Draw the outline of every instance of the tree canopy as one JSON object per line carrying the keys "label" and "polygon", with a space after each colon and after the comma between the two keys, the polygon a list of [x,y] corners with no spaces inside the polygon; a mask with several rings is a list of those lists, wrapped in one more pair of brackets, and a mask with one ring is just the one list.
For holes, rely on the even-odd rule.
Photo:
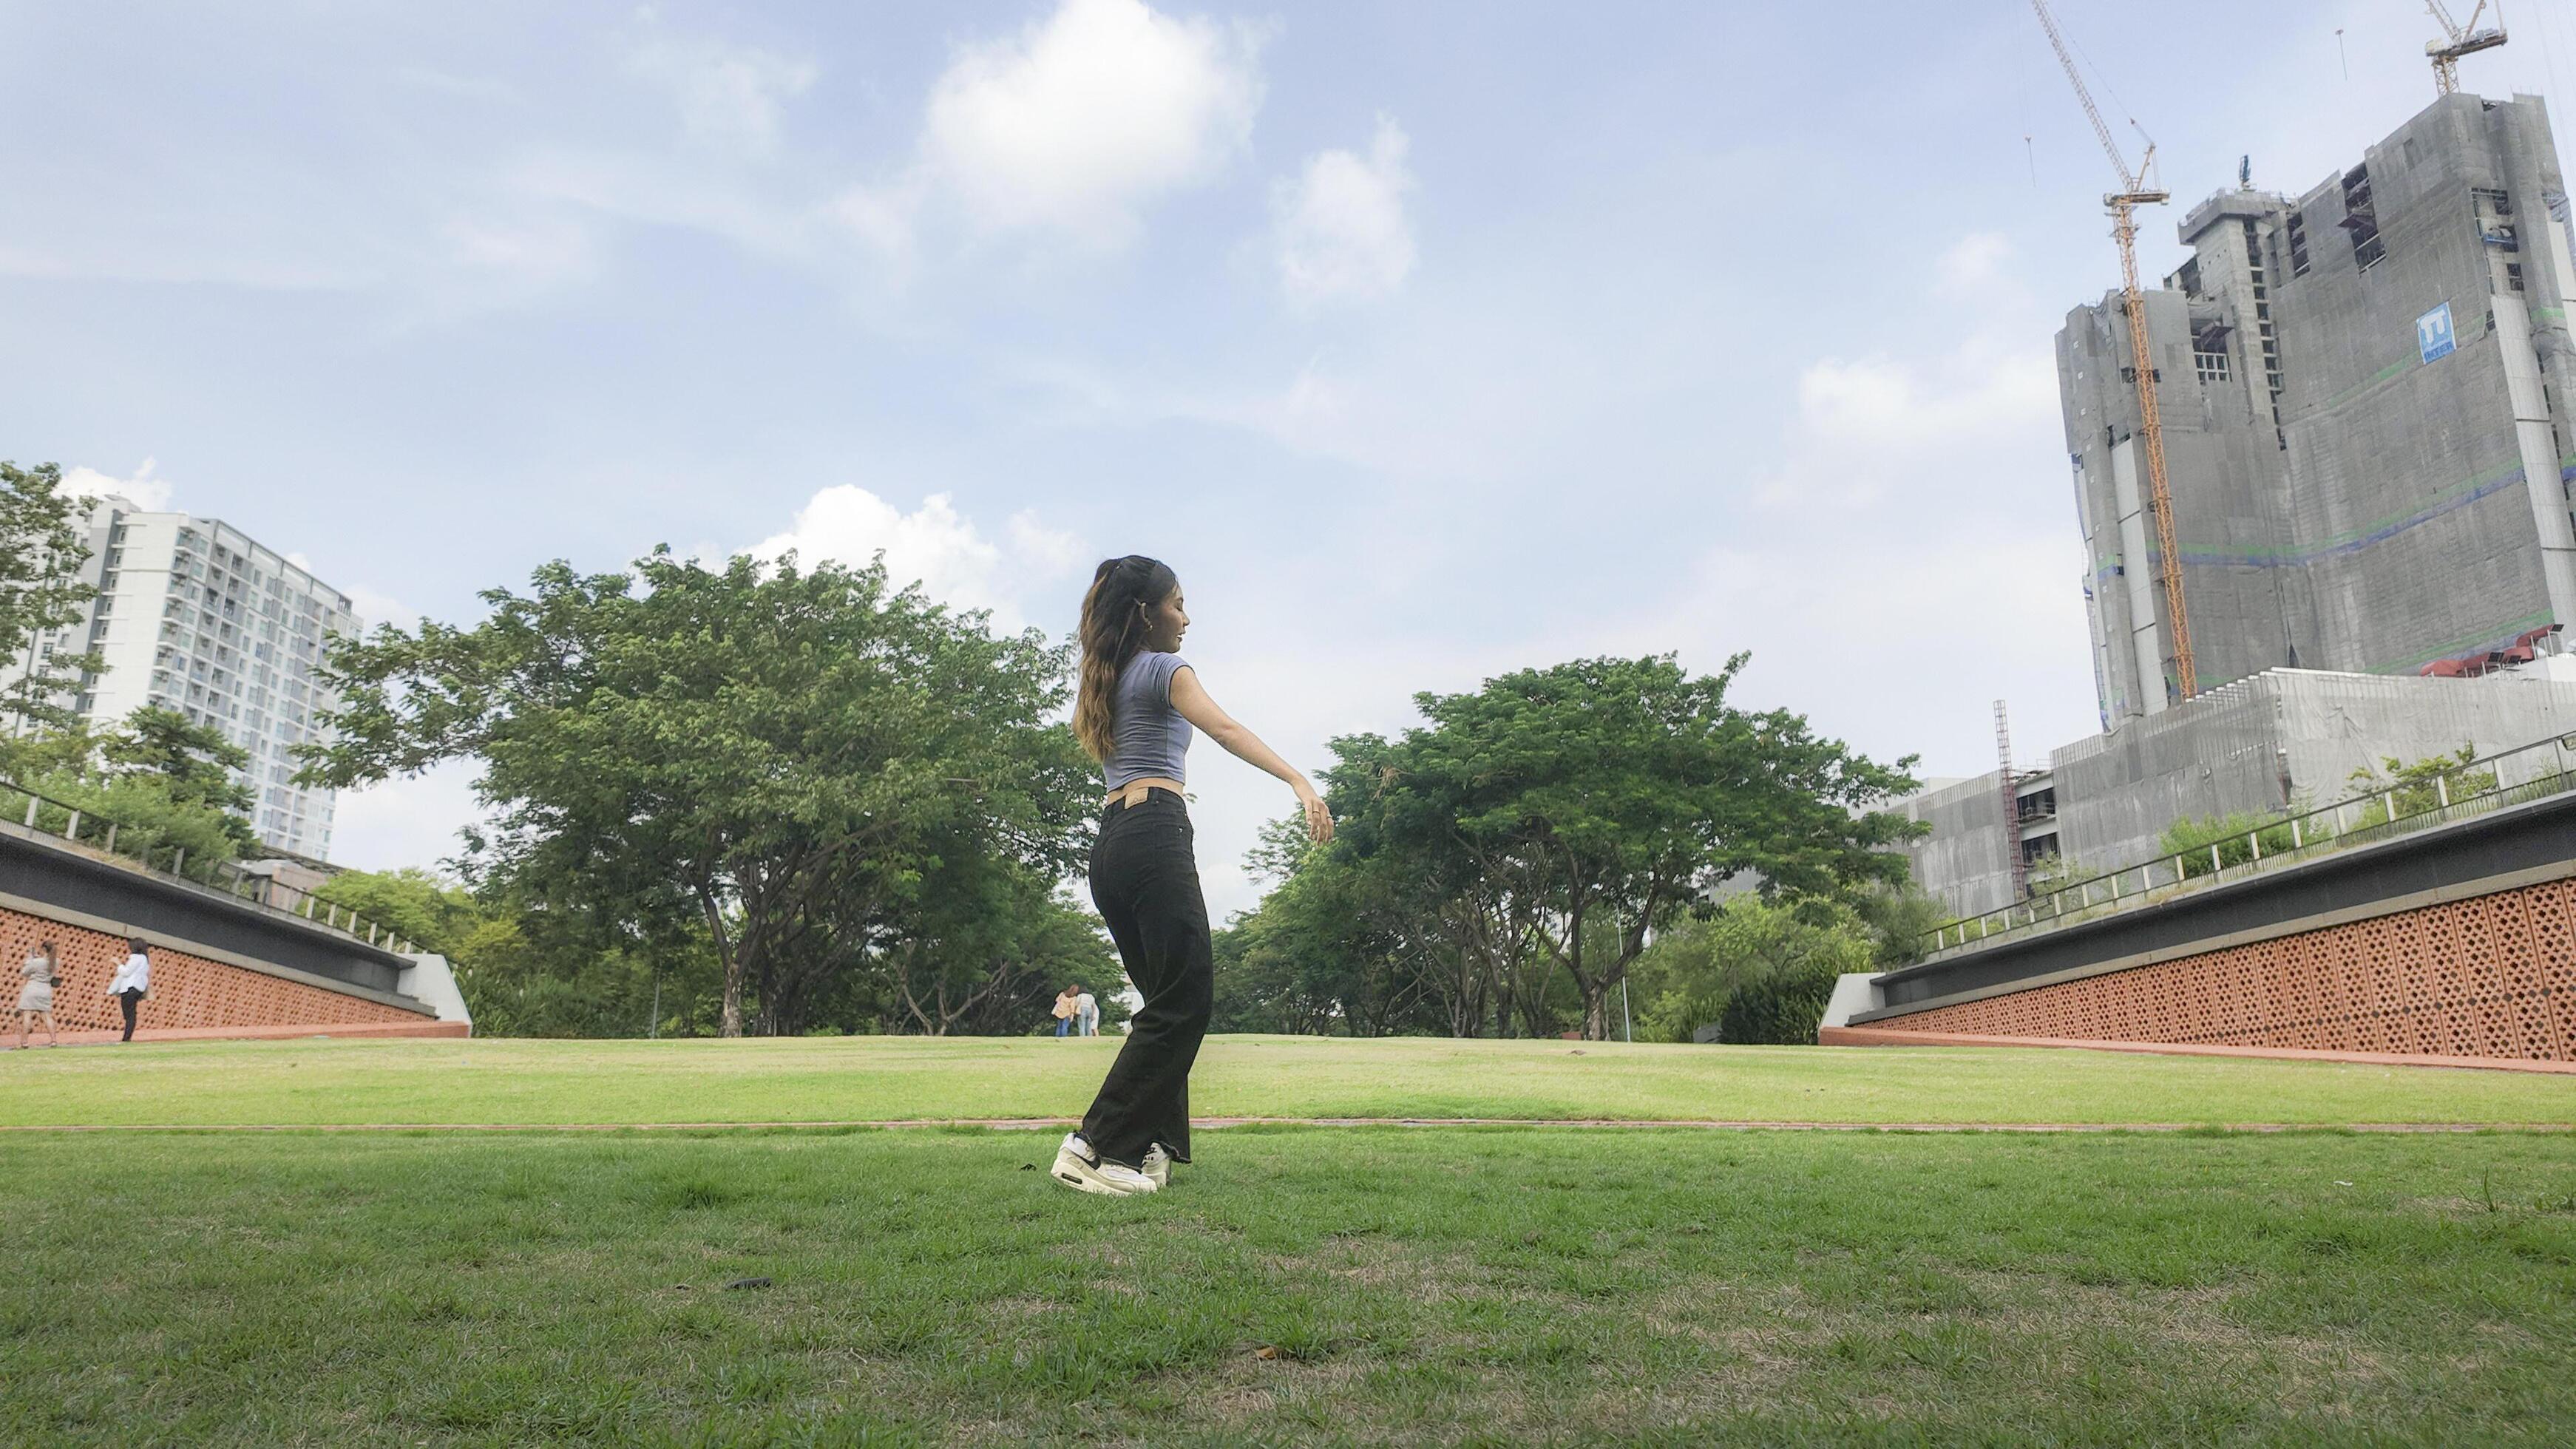
{"label": "tree canopy", "polygon": [[974,908],[1010,902],[1015,920],[1049,941],[1050,883],[1069,873],[1087,850],[1093,770],[1054,715],[1065,703],[1069,660],[1035,631],[996,637],[983,614],[951,612],[912,589],[889,589],[882,562],[862,569],[735,558],[715,569],[657,550],[625,572],[581,576],[561,562],[536,571],[530,592],[489,591],[490,618],[469,630],[431,623],[344,643],[327,668],[342,703],[328,718],[337,740],[308,748],[306,779],[343,787],[472,757],[493,826],[471,836],[461,862],[476,889],[546,914],[613,922],[640,941],[694,928],[721,973],[721,1032],[740,1035],[751,1002],[769,1031],[799,1031],[862,971],[897,970],[912,987],[930,1030],[950,1029],[973,1011],[966,998],[1037,989],[1019,970],[1033,939],[989,930]]}
{"label": "tree canopy", "polygon": [[52,463],[24,469],[0,460],[0,662],[21,670],[0,699],[0,714],[10,718],[14,730],[72,728],[79,717],[54,701],[79,687],[83,674],[103,668],[103,661],[92,651],[44,653],[33,645],[36,635],[82,621],[97,590],[79,580],[80,568],[90,555],[80,528],[82,501],[61,493],[61,469]]}
{"label": "tree canopy", "polygon": [[1425,723],[1391,739],[1369,734],[1336,739],[1327,792],[1342,829],[1334,845],[1294,857],[1287,882],[1236,928],[1228,950],[1312,999],[1329,999],[1348,1030],[1395,1029],[1393,1021],[1474,1035],[1489,1022],[1539,1035],[1555,1028],[1564,991],[1586,1036],[1612,1035],[1611,994],[1656,933],[1708,906],[1718,886],[1745,880],[1766,900],[1849,896],[1905,880],[1905,860],[1888,849],[1915,828],[1871,807],[1913,788],[1911,757],[1883,767],[1812,731],[1803,718],[1784,710],[1745,712],[1726,700],[1745,655],[1711,676],[1692,676],[1670,656],[1581,660],[1499,676],[1472,693],[1416,696]]}

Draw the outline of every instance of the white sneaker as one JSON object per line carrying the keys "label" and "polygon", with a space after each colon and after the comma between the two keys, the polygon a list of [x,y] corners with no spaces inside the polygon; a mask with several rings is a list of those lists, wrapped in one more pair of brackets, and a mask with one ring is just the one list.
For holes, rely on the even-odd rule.
{"label": "white sneaker", "polygon": [[1168,1187],[1172,1158],[1159,1142],[1149,1148],[1142,1161],[1141,1168],[1142,1175],[1151,1180],[1158,1191]]}
{"label": "white sneaker", "polygon": [[1077,1132],[1066,1135],[1050,1172],[1054,1179],[1078,1190],[1103,1195],[1143,1195],[1156,1191],[1160,1183],[1136,1169],[1101,1161]]}

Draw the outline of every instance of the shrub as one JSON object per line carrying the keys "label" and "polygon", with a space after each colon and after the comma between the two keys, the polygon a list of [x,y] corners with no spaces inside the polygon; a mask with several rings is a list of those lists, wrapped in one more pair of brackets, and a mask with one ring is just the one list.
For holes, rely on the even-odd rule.
{"label": "shrub", "polygon": [[2463,745],[2455,756],[2436,754],[2405,765],[2393,757],[2383,757],[2382,769],[2357,768],[2347,779],[2355,792],[2368,792],[2378,797],[2362,808],[2355,830],[2387,823],[2390,818],[2387,801],[2393,796],[2399,818],[2439,808],[2445,795],[2454,802],[2496,789],[2499,777],[2494,769],[2472,770],[2464,768],[2476,759],[2475,745]]}
{"label": "shrub", "polygon": [[[2245,863],[2254,857],[2249,836],[2256,836],[2265,855],[2284,854],[2293,848],[2291,828],[2284,817],[2274,813],[2239,812],[2197,820],[2187,818],[2174,822],[2159,839],[2160,853],[2180,857],[2185,878],[2207,876],[2220,869]],[[2323,821],[2311,821],[2303,832],[2304,841],[2311,843],[2322,836]],[[2212,846],[2216,847],[2216,863],[2212,857]]]}
{"label": "shrub", "polygon": [[1739,989],[1728,998],[1721,1021],[1720,1041],[1731,1044],[1813,1045],[1826,1007],[1845,962],[1832,958],[1821,958],[1776,972]]}
{"label": "shrub", "polygon": [[1632,972],[1643,992],[1638,1035],[1645,1040],[1690,1041],[1696,1028],[1715,1020],[1721,1042],[1810,1045],[1838,975],[1872,969],[1879,942],[1850,905],[1818,899],[1772,904],[1750,896],[1731,900],[1711,919],[1686,923],[1658,941]]}

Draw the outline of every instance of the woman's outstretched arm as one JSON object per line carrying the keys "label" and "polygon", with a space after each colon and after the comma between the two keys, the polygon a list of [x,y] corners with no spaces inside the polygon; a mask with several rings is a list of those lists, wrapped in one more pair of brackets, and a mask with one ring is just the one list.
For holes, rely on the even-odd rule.
{"label": "woman's outstretched arm", "polygon": [[1248,729],[1222,710],[1199,683],[1194,669],[1184,666],[1173,675],[1170,685],[1171,706],[1193,726],[1231,754],[1291,785],[1303,807],[1311,839],[1319,844],[1331,840],[1334,826],[1328,808],[1309,780]]}

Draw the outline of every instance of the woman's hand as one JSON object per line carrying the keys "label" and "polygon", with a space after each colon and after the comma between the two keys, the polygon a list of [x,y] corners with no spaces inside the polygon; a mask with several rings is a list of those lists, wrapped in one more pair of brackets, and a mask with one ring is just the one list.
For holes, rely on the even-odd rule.
{"label": "woman's hand", "polygon": [[1296,785],[1297,796],[1304,811],[1311,841],[1319,845],[1329,842],[1333,836],[1334,825],[1326,802],[1316,793],[1311,784],[1301,779]]}

